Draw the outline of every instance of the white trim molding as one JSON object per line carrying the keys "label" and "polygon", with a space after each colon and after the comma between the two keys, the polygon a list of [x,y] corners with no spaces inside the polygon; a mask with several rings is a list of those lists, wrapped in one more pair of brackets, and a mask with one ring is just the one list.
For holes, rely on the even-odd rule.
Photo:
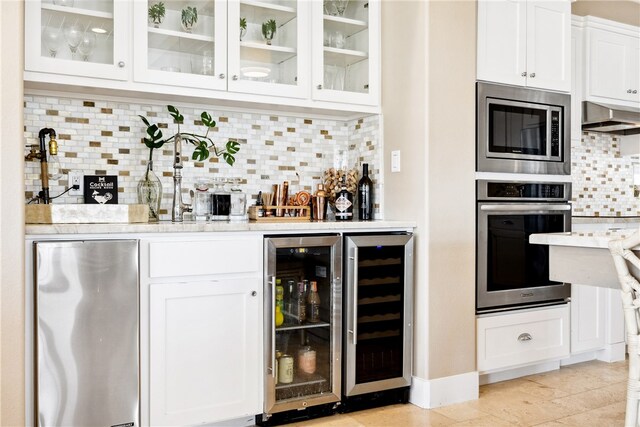
{"label": "white trim molding", "polygon": [[410,392],[410,403],[423,408],[430,409],[462,402],[478,399],[479,393],[479,376],[477,371],[462,374],[428,380],[413,376]]}

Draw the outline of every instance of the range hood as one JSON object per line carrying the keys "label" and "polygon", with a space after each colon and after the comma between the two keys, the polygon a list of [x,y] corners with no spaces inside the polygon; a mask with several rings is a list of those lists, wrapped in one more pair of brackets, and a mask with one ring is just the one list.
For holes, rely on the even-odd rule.
{"label": "range hood", "polygon": [[584,101],[582,105],[582,130],[585,131],[611,133],[621,135],[631,135],[640,134],[640,109],[628,107],[615,106]]}

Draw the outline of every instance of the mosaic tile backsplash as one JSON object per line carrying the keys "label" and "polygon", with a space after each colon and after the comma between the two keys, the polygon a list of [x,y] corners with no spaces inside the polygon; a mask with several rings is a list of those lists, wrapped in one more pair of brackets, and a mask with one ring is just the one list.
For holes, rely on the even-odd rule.
{"label": "mosaic tile backsplash", "polygon": [[[380,178],[381,152],[379,115],[350,121],[339,121],[312,117],[304,118],[254,112],[231,112],[221,109],[175,104],[185,118],[181,131],[201,134],[206,130],[199,121],[202,110],[208,111],[217,123],[211,138],[222,148],[229,138],[237,139],[242,145],[233,168],[214,156],[202,162],[190,160],[194,146],[183,142],[183,199],[189,202],[188,192],[198,179],[227,178],[241,178],[241,189],[249,196],[248,204],[253,204],[258,191],[270,191],[271,185],[285,181],[290,182],[290,192],[301,190],[314,191],[321,180],[325,169],[344,163],[361,170],[361,163],[369,163],[371,179],[374,183],[375,218],[381,218],[382,183]],[[38,144],[38,131],[46,126],[56,130],[59,149],[57,158],[59,166],[50,161],[50,193],[53,198],[68,187],[67,171],[78,171],[86,175],[118,175],[118,203],[129,204],[137,203],[136,187],[146,168],[150,150],[141,142],[147,128],[138,116],[142,115],[159,125],[166,137],[178,131],[165,106],[88,98],[77,98],[25,95],[25,156],[29,150],[29,145]],[[161,207],[161,220],[169,220],[172,201],[173,146],[165,146],[154,151],[154,171],[162,181],[163,195]],[[39,161],[25,161],[26,201],[31,199],[41,190]],[[83,203],[82,197],[63,195],[53,203]]]}
{"label": "mosaic tile backsplash", "polygon": [[572,207],[574,216],[618,217],[623,216],[640,216],[640,197],[636,194],[638,189],[634,187],[634,165],[637,169],[639,160],[621,156],[620,151],[621,138],[610,134],[584,132],[580,141],[572,141]]}

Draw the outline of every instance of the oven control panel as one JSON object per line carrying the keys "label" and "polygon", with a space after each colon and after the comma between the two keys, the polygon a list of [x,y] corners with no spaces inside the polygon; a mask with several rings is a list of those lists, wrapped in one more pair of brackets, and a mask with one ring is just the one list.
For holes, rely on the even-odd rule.
{"label": "oven control panel", "polygon": [[558,183],[548,182],[518,182],[500,181],[478,180],[478,200],[485,200],[506,201],[510,200],[527,201],[566,201],[570,199],[570,194],[571,184],[567,182]]}

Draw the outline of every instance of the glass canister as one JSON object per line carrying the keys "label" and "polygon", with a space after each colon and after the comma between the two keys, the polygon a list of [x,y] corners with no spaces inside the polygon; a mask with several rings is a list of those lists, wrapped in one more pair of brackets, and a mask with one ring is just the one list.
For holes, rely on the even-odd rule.
{"label": "glass canister", "polygon": [[230,221],[242,221],[247,219],[246,208],[246,194],[242,190],[240,185],[242,181],[240,178],[236,178],[231,181],[230,204],[230,213],[229,217]]}
{"label": "glass canister", "polygon": [[216,221],[224,221],[229,220],[230,208],[231,203],[230,200],[231,198],[230,193],[226,187],[227,181],[223,178],[215,178],[213,181],[213,188],[211,191],[211,220]]}
{"label": "glass canister", "polygon": [[209,192],[210,183],[206,180],[198,180],[195,184],[195,189],[193,195],[193,216],[196,221],[204,221],[208,220],[211,214],[211,195]]}

